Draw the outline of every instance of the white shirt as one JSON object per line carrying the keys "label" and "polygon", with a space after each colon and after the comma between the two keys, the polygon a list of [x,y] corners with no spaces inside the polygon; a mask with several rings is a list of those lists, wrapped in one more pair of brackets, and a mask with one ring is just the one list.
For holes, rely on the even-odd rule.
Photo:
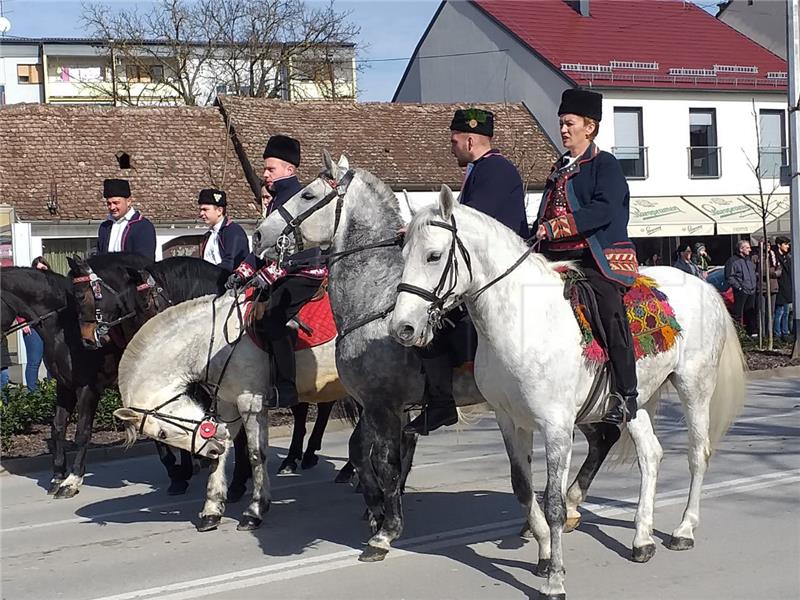
{"label": "white shirt", "polygon": [[113,222],[111,229],[109,241],[108,252],[122,252],[122,244],[123,234],[129,222],[133,217],[136,211],[132,206],[126,214],[119,219]]}
{"label": "white shirt", "polygon": [[203,259],[215,265],[220,264],[222,259],[220,250],[219,249],[219,232],[225,220],[224,216],[217,224],[210,228],[210,235],[207,241],[204,252]]}

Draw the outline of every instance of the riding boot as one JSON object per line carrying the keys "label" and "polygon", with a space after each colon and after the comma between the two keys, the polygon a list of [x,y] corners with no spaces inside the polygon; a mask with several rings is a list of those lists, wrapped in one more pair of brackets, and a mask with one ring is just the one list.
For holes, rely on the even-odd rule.
{"label": "riding boot", "polygon": [[610,394],[613,404],[607,413],[603,416],[602,421],[603,422],[620,426],[636,418],[638,407],[638,393],[635,391],[631,393],[614,393]]}
{"label": "riding boot", "polygon": [[455,401],[453,395],[453,371],[449,356],[443,353],[442,355],[422,359],[423,369],[426,377],[424,407],[422,411],[418,416],[405,426],[404,430],[408,433],[416,433],[424,436],[440,427],[456,424],[458,417]]}
{"label": "riding boot", "polygon": [[289,408],[298,403],[298,397],[295,380],[296,376],[296,369],[293,338],[290,334],[282,337],[271,340],[270,345],[272,357],[273,375],[274,384],[268,404],[269,408]]}

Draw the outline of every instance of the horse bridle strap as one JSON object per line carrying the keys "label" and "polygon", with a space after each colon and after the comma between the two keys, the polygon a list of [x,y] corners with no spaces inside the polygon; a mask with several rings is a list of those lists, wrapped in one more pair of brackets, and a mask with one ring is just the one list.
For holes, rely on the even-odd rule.
{"label": "horse bridle strap", "polygon": [[[216,424],[217,420],[215,416],[208,414],[201,420],[174,416],[160,412],[167,405],[180,399],[181,395],[180,393],[156,407],[151,409],[144,409],[132,406],[127,407],[128,409],[143,415],[138,430],[139,434],[143,434],[143,432],[147,417],[151,416],[170,424],[192,435],[191,449],[191,453],[195,454],[203,449],[216,432]],[[195,446],[198,431],[201,431],[201,435],[206,441],[198,450]],[[206,434],[202,430],[206,424],[213,426],[205,428],[211,435]],[[182,423],[188,423],[193,425],[193,427],[188,427]]]}
{"label": "horse bridle strap", "polygon": [[[9,335],[27,327],[32,327],[56,315],[66,309],[67,305],[66,305],[37,317],[29,321],[25,321],[17,324],[2,332],[3,337]],[[11,308],[5,300],[3,300],[9,308]]]}
{"label": "horse bridle strap", "polygon": [[283,264],[282,258],[288,246],[288,235],[291,234],[294,238],[297,252],[304,251],[304,246],[299,229],[300,225],[315,213],[329,204],[333,199],[337,199],[334,234],[338,228],[345,194],[356,173],[350,168],[339,180],[327,180],[332,190],[326,196],[296,217],[292,216],[284,206],[280,206],[276,209],[280,215],[287,223],[277,240],[276,244],[280,257],[279,264]]}

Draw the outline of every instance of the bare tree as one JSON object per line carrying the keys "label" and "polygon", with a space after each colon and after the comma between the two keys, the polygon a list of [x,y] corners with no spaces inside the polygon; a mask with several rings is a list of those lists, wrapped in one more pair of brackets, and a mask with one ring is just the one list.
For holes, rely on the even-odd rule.
{"label": "bare tree", "polygon": [[[310,8],[301,0],[162,0],[146,12],[137,9],[113,11],[108,5],[85,5],[83,17],[85,26],[108,45],[113,101],[128,104],[169,101],[192,105],[210,102],[219,90],[238,95],[279,98],[303,98],[313,94],[327,99],[355,95],[353,59],[359,28],[349,21],[349,13],[336,11],[333,2],[321,8]],[[108,83],[94,84],[108,91]]]}
{"label": "bare tree", "polygon": [[[759,247],[760,283],[761,291],[758,304],[759,330],[759,348],[763,347],[764,333],[766,333],[767,349],[772,350],[774,346],[773,331],[773,314],[772,299],[770,291],[770,273],[772,265],[767,232],[767,221],[773,208],[773,197],[780,184],[774,182],[771,190],[765,191],[763,179],[765,175],[762,160],[760,128],[759,118],[754,99],[752,99],[752,112],[756,136],[756,157],[755,161],[742,149],[749,168],[756,178],[758,189],[758,200],[756,208],[761,222],[761,231],[762,241]],[[766,323],[767,332],[763,333],[762,323]]]}

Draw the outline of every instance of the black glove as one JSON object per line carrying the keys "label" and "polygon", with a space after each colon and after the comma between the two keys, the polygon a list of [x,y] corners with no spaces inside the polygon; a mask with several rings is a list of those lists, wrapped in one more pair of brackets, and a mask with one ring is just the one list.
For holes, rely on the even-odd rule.
{"label": "black glove", "polygon": [[225,284],[225,289],[233,289],[242,287],[246,280],[237,272],[233,272],[228,278]]}

